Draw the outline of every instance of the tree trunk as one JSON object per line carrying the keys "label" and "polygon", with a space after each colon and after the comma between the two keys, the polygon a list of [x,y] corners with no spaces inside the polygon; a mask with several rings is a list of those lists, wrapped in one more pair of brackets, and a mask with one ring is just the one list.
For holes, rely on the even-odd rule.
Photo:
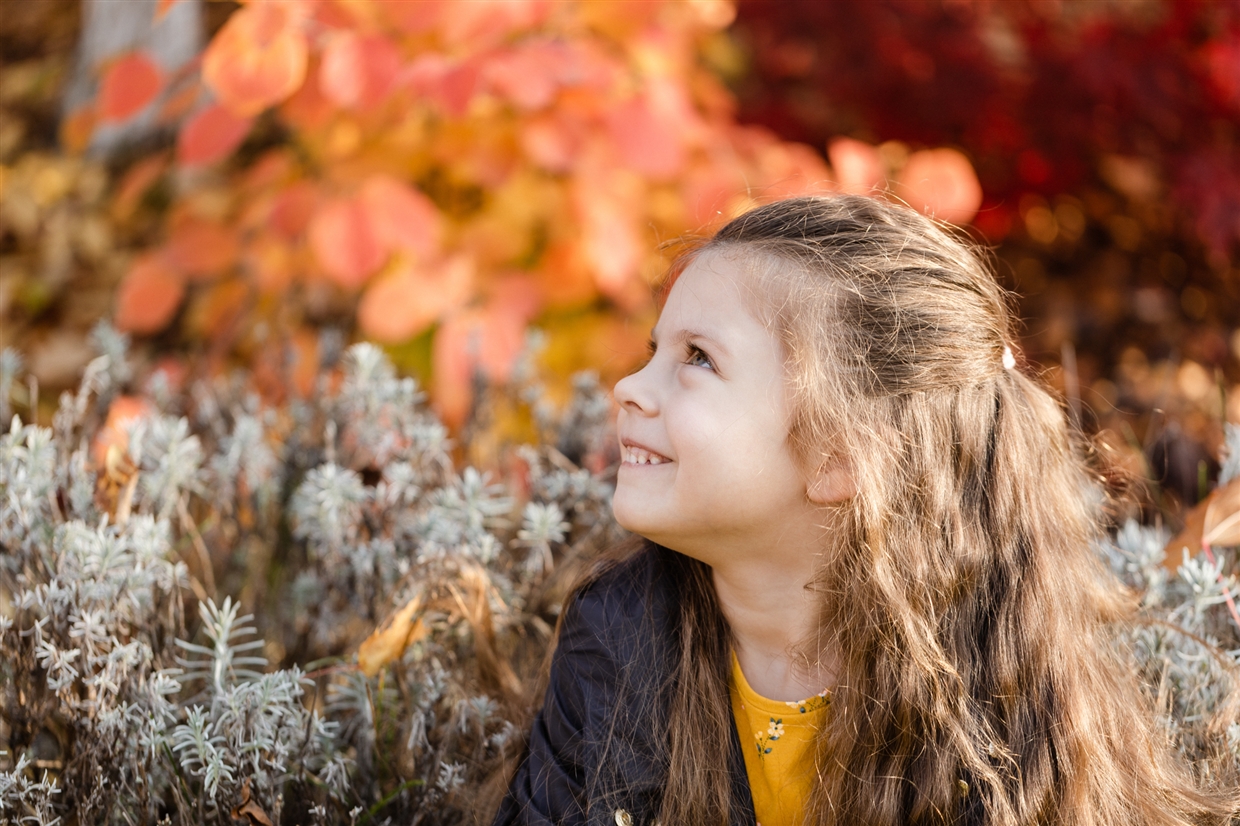
{"label": "tree trunk", "polygon": [[[202,50],[203,44],[203,18],[201,0],[179,0],[157,22],[155,16],[158,0],[82,0],[82,26],[73,73],[65,88],[61,109],[62,117],[91,102],[97,95],[100,77],[109,60],[131,50],[142,50],[159,65],[167,82]],[[167,125],[158,122],[156,115],[172,88],[167,85],[153,103],[132,119],[118,124],[100,124],[93,133],[89,146],[89,153],[98,156],[111,156],[123,147],[143,140]]]}

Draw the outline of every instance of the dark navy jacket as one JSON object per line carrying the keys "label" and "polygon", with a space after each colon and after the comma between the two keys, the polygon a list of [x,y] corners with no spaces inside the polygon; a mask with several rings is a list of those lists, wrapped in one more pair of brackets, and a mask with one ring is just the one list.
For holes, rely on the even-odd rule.
{"label": "dark navy jacket", "polygon": [[[666,722],[680,618],[678,586],[683,579],[684,558],[666,549],[651,546],[613,567],[573,596],[563,615],[544,702],[533,724],[529,744],[493,825],[526,824],[533,826],[643,826],[655,822],[668,765]],[[739,738],[733,724],[731,749],[720,758],[727,761],[732,779],[732,826],[754,826],[755,816]]]}

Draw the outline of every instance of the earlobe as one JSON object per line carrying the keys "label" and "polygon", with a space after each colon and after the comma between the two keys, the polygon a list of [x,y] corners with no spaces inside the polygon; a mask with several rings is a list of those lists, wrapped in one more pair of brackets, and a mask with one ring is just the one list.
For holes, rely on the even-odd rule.
{"label": "earlobe", "polygon": [[856,493],[855,481],[851,472],[847,467],[834,466],[822,468],[807,484],[807,497],[814,503],[823,505],[836,504],[852,498]]}

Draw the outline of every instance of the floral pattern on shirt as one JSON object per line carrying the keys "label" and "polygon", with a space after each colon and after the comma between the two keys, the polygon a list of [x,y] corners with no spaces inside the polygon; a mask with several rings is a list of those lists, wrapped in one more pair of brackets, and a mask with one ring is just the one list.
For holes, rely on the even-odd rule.
{"label": "floral pattern on shirt", "polygon": [[828,705],[830,701],[829,693],[829,689],[825,689],[816,695],[807,699],[798,702],[788,701],[786,703],[789,707],[798,709],[800,714],[806,714]]}
{"label": "floral pattern on shirt", "polygon": [[784,727],[782,718],[778,719],[771,717],[769,726],[766,732],[755,732],[756,745],[760,758],[771,753],[772,749],[769,744],[779,740],[784,732]]}

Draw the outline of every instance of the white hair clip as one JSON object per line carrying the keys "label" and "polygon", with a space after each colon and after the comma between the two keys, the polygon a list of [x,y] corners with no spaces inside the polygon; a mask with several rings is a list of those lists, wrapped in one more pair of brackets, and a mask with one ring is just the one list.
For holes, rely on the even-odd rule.
{"label": "white hair clip", "polygon": [[1010,347],[1005,346],[1002,356],[1002,363],[1005,370],[1010,370],[1017,364],[1013,353]]}

